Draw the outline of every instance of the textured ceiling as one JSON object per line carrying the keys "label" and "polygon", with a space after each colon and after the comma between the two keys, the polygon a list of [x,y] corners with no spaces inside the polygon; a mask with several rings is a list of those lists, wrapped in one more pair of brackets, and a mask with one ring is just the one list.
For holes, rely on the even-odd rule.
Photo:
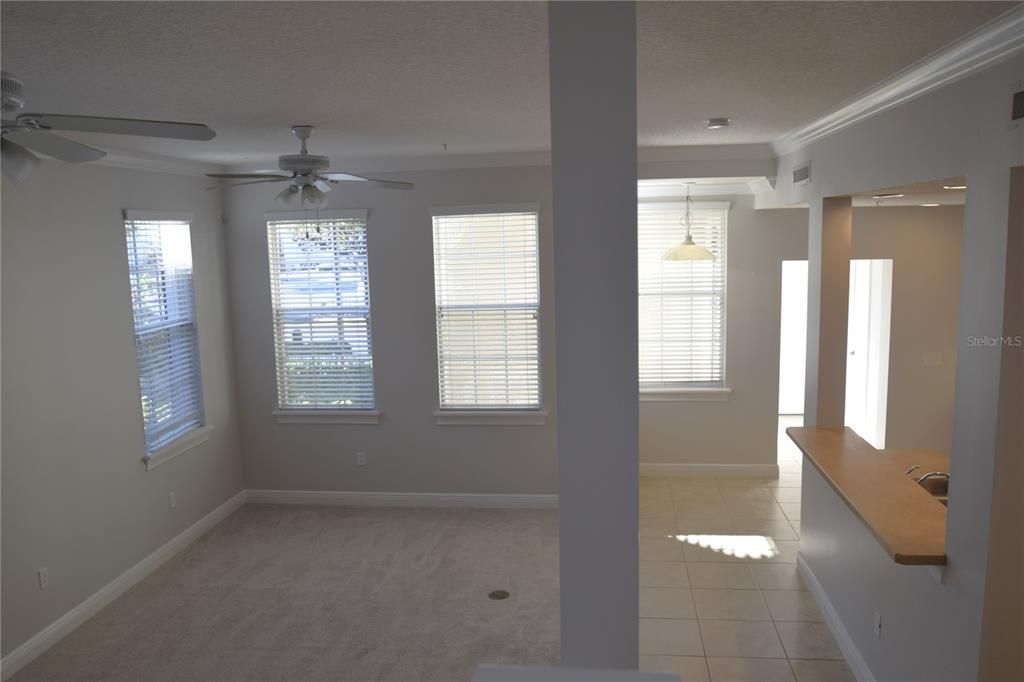
{"label": "textured ceiling", "polygon": [[[109,136],[76,136],[115,149],[233,165],[260,163],[296,149],[287,127],[300,122],[319,126],[310,149],[343,158],[434,155],[447,143],[449,154],[540,151],[549,146],[546,7],[544,3],[264,2],[2,2],[2,67],[26,80],[27,110],[199,121],[213,126],[219,137],[207,144]],[[1013,2],[647,2],[638,4],[640,142],[643,146],[765,142],[834,108],[844,100],[1008,9]],[[715,132],[703,130],[703,120],[711,116],[731,116],[733,128]]]}

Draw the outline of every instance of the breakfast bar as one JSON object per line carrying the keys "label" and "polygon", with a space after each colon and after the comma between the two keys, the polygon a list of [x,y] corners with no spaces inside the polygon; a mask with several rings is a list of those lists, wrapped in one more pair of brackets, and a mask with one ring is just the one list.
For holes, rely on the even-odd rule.
{"label": "breakfast bar", "polygon": [[867,528],[896,563],[908,565],[945,565],[946,506],[908,473],[911,468],[921,475],[936,471],[949,472],[948,457],[942,453],[926,450],[878,450],[848,427],[829,428],[791,427],[785,431],[811,464]]}

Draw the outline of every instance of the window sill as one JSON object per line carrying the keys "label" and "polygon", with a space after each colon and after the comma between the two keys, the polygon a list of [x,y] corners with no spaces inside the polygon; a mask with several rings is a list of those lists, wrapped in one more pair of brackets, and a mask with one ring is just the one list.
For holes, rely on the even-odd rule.
{"label": "window sill", "polygon": [[278,424],[336,424],[375,425],[379,424],[381,412],[377,410],[309,410],[297,409],[279,409],[272,412]]}
{"label": "window sill", "polygon": [[543,410],[438,410],[434,413],[437,425],[450,426],[537,426],[545,424],[548,412]]}
{"label": "window sill", "polygon": [[147,472],[189,451],[204,442],[208,440],[213,427],[208,425],[194,429],[168,444],[143,458]]}
{"label": "window sill", "polygon": [[730,398],[733,389],[726,387],[717,387],[715,388],[690,388],[668,389],[654,389],[640,390],[640,402],[727,402]]}

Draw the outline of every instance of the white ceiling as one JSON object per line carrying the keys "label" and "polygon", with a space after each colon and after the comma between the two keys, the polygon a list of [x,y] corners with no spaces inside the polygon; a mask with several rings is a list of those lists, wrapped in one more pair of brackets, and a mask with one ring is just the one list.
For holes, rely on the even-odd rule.
{"label": "white ceiling", "polygon": [[[541,151],[549,147],[546,4],[540,3],[480,2],[132,2],[2,2],[2,67],[26,80],[27,110],[198,121],[211,125],[219,135],[211,143],[175,142],[112,136],[74,136],[113,149],[230,165],[263,164],[296,148],[287,126],[298,123],[318,125],[310,150],[340,158],[437,155],[447,143],[449,155]],[[638,4],[640,145],[645,146],[768,142],[830,110],[862,90],[1014,6],[1015,2],[646,2]],[[712,116],[732,117],[732,129],[704,131],[703,120]]]}

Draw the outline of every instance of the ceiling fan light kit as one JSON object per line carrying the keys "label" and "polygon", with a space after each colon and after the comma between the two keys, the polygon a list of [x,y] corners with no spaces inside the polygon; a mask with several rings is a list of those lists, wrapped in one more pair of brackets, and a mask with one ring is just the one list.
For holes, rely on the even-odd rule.
{"label": "ceiling fan light kit", "polygon": [[0,157],[2,157],[2,165],[3,173],[8,179],[16,184],[26,180],[41,162],[37,156],[23,147],[4,138],[0,142]]}
{"label": "ceiling fan light kit", "polygon": [[287,207],[316,208],[322,208],[326,206],[327,202],[327,197],[325,193],[314,185],[310,185],[299,187],[293,185],[289,185],[276,196],[276,201],[282,205]]}
{"label": "ceiling fan light kit", "polygon": [[[2,122],[2,159],[4,175],[16,183],[25,180],[40,163],[33,151],[70,163],[81,163],[99,160],[107,155],[103,151],[54,134],[54,130],[142,136],[195,141],[206,141],[215,138],[215,132],[203,124],[153,120],[37,113],[22,113],[11,119],[4,118]],[[21,110],[25,104],[23,81],[6,72],[0,72],[0,110],[5,116]]]}
{"label": "ceiling fan light kit", "polygon": [[207,174],[210,178],[247,180],[230,186],[235,187],[248,184],[288,182],[289,186],[276,195],[276,201],[287,207],[320,208],[327,205],[327,194],[333,186],[342,182],[360,182],[391,189],[411,189],[415,185],[411,183],[368,178],[354,174],[330,170],[330,159],[325,156],[308,153],[307,140],[311,137],[314,127],[309,125],[293,125],[290,130],[300,143],[300,150],[298,154],[281,155],[278,159],[279,172],[259,173],[221,173]]}

